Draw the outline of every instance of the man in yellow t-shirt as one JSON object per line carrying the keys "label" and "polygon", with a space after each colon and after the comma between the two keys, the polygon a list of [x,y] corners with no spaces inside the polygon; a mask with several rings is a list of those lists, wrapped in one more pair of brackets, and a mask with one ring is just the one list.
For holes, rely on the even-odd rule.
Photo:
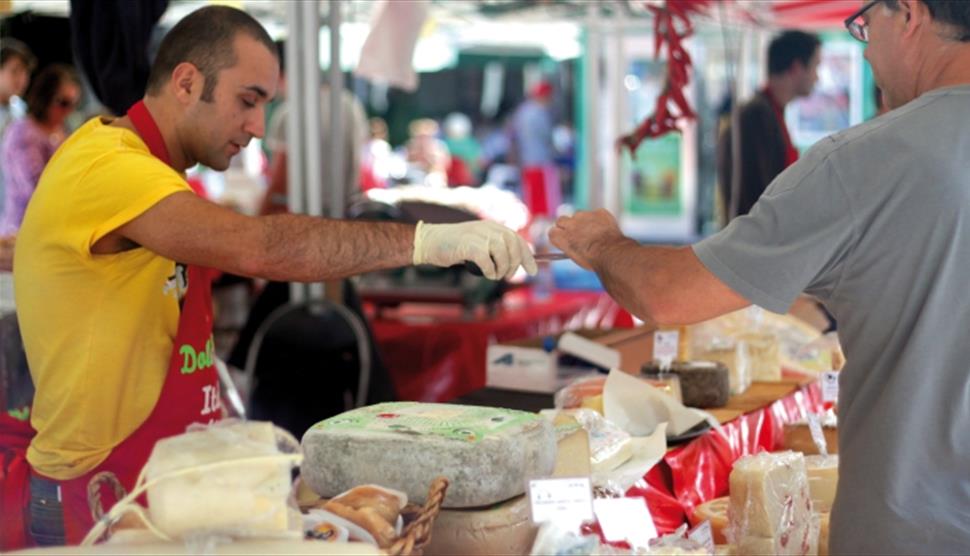
{"label": "man in yellow t-shirt", "polygon": [[[471,259],[491,278],[511,275],[521,265],[534,274],[535,263],[527,245],[512,231],[490,221],[445,225],[350,222],[286,214],[254,218],[241,215],[199,198],[186,185],[182,173],[197,162],[222,171],[251,138],[263,136],[264,108],[275,92],[278,68],[276,49],[263,28],[242,10],[211,5],[189,14],[165,36],[150,74],[146,96],[121,119],[89,121],[62,145],[46,167],[24,219],[14,256],[16,296],[25,348],[36,388],[31,424],[37,431],[25,455],[30,465],[30,535],[39,545],[79,541],[91,523],[86,501],[87,480],[96,472],[112,471],[129,490],[156,440],[184,431],[186,424],[211,421],[220,415],[218,385],[213,366],[208,267],[247,276],[293,281],[319,281],[412,264],[455,265]],[[28,478],[8,475],[0,481],[0,494],[21,486]]]}

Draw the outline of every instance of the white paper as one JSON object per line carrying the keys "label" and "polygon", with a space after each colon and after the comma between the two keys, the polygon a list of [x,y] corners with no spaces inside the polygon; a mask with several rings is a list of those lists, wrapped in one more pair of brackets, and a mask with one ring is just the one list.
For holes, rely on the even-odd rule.
{"label": "white paper", "polygon": [[710,520],[705,520],[700,524],[688,533],[687,538],[702,545],[708,550],[710,554],[714,554],[716,549],[712,531]]}
{"label": "white paper", "polygon": [[538,479],[529,481],[529,495],[533,522],[537,524],[548,522],[554,523],[568,530],[577,529],[583,522],[593,519],[592,500],[592,489],[589,477],[575,477],[571,478]]}
{"label": "white paper", "polygon": [[646,436],[652,434],[660,423],[667,422],[667,436],[677,436],[706,420],[716,422],[710,414],[693,408],[688,408],[672,397],[634,376],[617,369],[612,369],[605,383],[603,392],[605,417],[634,436]]}
{"label": "white paper", "polygon": [[645,501],[641,498],[602,498],[593,501],[595,514],[605,539],[610,542],[629,542],[632,548],[649,548],[649,541],[658,536],[654,522]]}
{"label": "white paper", "polygon": [[673,331],[656,331],[654,334],[654,347],[653,356],[655,360],[659,361],[663,370],[669,369],[670,365],[676,358],[678,354],[679,336],[679,332],[675,330]]}
{"label": "white paper", "polygon": [[667,423],[661,423],[649,437],[632,437],[630,443],[632,450],[632,455],[627,461],[611,471],[593,474],[593,484],[600,486],[612,485],[625,493],[637,482],[643,479],[644,475],[655,465],[661,461],[667,450],[666,433]]}
{"label": "white paper", "polygon": [[821,378],[821,386],[822,402],[837,402],[839,391],[839,373],[834,371],[827,371],[822,373]]}
{"label": "white paper", "polygon": [[597,343],[572,332],[567,332],[560,337],[556,348],[561,352],[571,355],[594,364],[605,369],[616,367],[620,365],[620,355],[618,351],[612,348]]}

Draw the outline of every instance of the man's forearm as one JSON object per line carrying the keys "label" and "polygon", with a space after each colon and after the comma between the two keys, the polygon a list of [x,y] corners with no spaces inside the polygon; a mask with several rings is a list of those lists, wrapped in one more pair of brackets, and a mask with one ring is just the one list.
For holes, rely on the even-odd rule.
{"label": "man's forearm", "polygon": [[746,306],[750,303],[722,283],[703,266],[690,247],[641,246],[631,239],[626,238],[601,250],[593,265],[610,295],[621,305],[650,326],[689,324],[705,320]]}
{"label": "man's forearm", "polygon": [[342,278],[371,271],[412,265],[414,225],[383,222],[368,222],[322,219],[300,215],[280,214],[260,218],[259,266],[253,270],[258,276],[274,280],[315,281]]}

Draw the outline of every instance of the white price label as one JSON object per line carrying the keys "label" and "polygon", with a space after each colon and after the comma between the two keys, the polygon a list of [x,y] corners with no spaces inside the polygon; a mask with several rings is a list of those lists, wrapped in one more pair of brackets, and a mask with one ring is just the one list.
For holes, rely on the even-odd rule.
{"label": "white price label", "polygon": [[688,539],[689,539],[703,546],[708,550],[710,554],[714,554],[716,547],[713,538],[711,525],[709,520],[703,522],[688,533]]}
{"label": "white price label", "polygon": [[552,522],[567,528],[577,530],[582,523],[593,519],[592,494],[590,479],[586,477],[572,478],[538,479],[529,481],[529,493],[533,522],[539,524],[546,522]]}
{"label": "white price label", "polygon": [[837,401],[839,393],[839,373],[834,371],[826,371],[821,374],[821,387],[822,401],[835,403]]}
{"label": "white price label", "polygon": [[814,413],[809,413],[807,416],[807,421],[811,436],[819,451],[822,456],[827,456],[827,442],[825,438],[820,420],[818,415]]}
{"label": "white price label", "polygon": [[653,353],[654,359],[660,362],[663,367],[668,367],[670,363],[676,359],[678,354],[679,336],[679,332],[675,330],[673,331],[656,331],[654,334],[654,349]]}
{"label": "white price label", "polygon": [[633,549],[649,547],[649,541],[658,536],[654,522],[644,500],[639,498],[606,498],[593,500],[595,514],[605,539],[610,542],[628,542]]}

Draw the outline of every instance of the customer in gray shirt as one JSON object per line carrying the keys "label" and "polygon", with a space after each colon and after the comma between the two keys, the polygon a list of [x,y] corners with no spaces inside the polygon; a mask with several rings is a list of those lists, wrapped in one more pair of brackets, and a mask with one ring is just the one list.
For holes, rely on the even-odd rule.
{"label": "customer in gray shirt", "polygon": [[853,36],[869,43],[865,54],[893,112],[819,142],[804,158],[777,177],[748,215],[735,220],[720,233],[688,248],[643,247],[622,235],[612,216],[602,210],[560,219],[549,237],[580,264],[597,272],[612,296],[646,321],[661,324],[692,323],[753,304],[784,313],[802,291],[817,296],[835,316],[848,362],[840,375],[839,425],[840,479],[831,521],[831,553],[878,554],[908,553],[961,554],[970,553],[970,296],[967,292],[970,275],[970,2],[937,0],[879,0],[860,4],[860,13],[846,22]]}

